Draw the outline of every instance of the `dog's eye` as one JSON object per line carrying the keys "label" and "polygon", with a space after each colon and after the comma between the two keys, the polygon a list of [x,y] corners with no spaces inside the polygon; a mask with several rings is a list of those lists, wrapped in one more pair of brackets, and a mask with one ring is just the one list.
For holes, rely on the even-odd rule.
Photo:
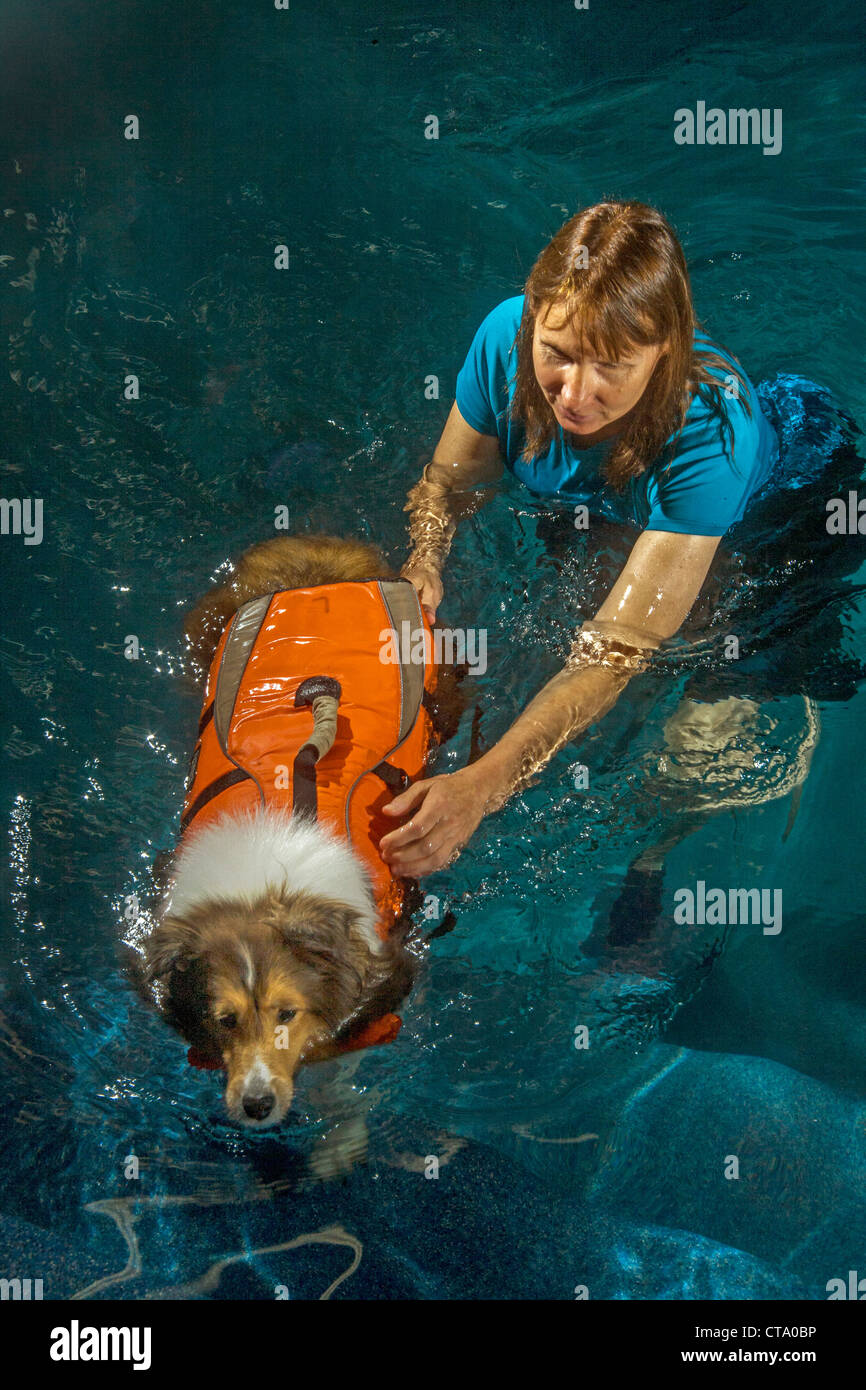
{"label": "dog's eye", "polygon": [[221,1026],[229,1030],[235,1028],[237,1023],[237,1016],[233,1013],[229,1013],[219,1017],[218,1022]]}
{"label": "dog's eye", "polygon": [[277,1020],[279,1024],[285,1024],[293,1020],[296,1016],[297,1010],[293,1008],[289,1008],[278,1011]]}

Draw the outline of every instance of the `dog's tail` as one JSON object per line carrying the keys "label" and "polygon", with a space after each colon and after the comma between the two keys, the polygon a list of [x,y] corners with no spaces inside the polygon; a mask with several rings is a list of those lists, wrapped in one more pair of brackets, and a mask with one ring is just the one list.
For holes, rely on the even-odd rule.
{"label": "dog's tail", "polygon": [[324,535],[307,535],[294,537],[276,537],[253,545],[241,557],[228,580],[207,593],[188,614],[183,627],[193,660],[204,670],[209,666],[222,632],[232,615],[245,603],[264,594],[321,584],[396,578],[395,574],[374,544]]}

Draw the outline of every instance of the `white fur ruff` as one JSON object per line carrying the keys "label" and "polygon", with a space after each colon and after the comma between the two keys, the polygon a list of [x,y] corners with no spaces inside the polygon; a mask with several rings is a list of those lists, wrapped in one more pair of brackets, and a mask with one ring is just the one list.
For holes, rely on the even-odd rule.
{"label": "white fur ruff", "polygon": [[380,951],[383,944],[376,930],[376,909],[367,873],[347,844],[316,823],[295,819],[285,812],[258,808],[253,811],[225,815],[189,835],[174,857],[168,894],[161,912],[181,915],[205,901],[215,899],[252,902],[270,890],[286,893],[301,892],[333,898],[354,908],[362,916],[358,928],[372,951]]}

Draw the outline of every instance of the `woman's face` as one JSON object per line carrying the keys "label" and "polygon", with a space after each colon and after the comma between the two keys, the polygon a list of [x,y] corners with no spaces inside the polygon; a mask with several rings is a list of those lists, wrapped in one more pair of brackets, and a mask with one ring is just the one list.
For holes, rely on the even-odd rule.
{"label": "woman's face", "polygon": [[[624,418],[639,401],[656,364],[668,344],[645,347],[635,347],[615,361],[597,357],[587,343],[578,341],[571,326],[566,323],[555,330],[544,321],[548,306],[543,306],[536,318],[533,340],[533,364],[537,380],[563,429],[578,436],[617,433],[624,423]],[[560,321],[561,316],[553,315],[554,322]]]}

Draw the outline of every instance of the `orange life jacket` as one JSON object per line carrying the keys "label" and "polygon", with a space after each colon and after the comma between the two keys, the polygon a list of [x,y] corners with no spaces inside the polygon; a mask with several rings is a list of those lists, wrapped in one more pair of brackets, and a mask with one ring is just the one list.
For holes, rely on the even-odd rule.
{"label": "orange life jacket", "polygon": [[[423,771],[432,729],[423,698],[436,682],[431,628],[413,587],[406,579],[328,584],[273,593],[247,602],[234,614],[221,637],[208,676],[197,741],[191,762],[181,827],[183,838],[224,814],[262,806],[309,813],[349,843],[369,874],[378,911],[377,932],[385,939],[400,917],[405,889],[378,854],[379,838],[396,825],[380,809]],[[309,696],[324,688],[318,678],[339,682],[337,729],[332,747],[315,763],[315,750],[306,745],[314,726]],[[393,1039],[401,1021],[390,1013],[343,1043],[343,1051]]]}

